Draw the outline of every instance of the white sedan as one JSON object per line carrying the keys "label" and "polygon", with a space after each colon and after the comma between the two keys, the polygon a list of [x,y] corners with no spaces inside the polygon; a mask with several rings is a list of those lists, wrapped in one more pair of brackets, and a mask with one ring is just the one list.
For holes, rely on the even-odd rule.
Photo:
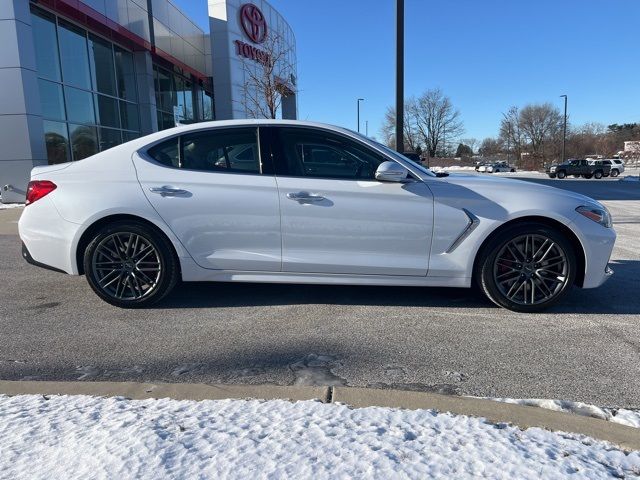
{"label": "white sedan", "polygon": [[526,312],[538,311],[557,303],[575,285],[585,288],[599,287],[612,272],[607,265],[616,237],[607,208],[591,198],[562,190],[515,180],[459,174],[440,176],[364,136],[342,128],[307,122],[264,120],[203,123],[166,130],[120,145],[81,161],[33,168],[26,206],[19,223],[24,258],[31,263],[75,275],[85,274],[91,287],[101,299],[121,307],[146,307],[165,297],[179,280],[329,284],[469,287],[476,282],[493,302],[509,309]]}

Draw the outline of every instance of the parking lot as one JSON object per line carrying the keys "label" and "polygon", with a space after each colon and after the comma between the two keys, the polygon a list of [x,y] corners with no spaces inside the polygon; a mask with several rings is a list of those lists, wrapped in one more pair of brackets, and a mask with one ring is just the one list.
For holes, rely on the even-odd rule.
{"label": "parking lot", "polygon": [[0,211],[0,378],[42,380],[128,380],[227,383],[322,384],[406,388],[468,395],[525,398],[558,398],[611,406],[640,407],[640,183],[615,180],[551,180],[541,175],[517,175],[519,180],[537,182],[577,191],[603,201],[612,212],[618,239],[611,262],[616,274],[598,290],[574,290],[566,301],[545,314],[523,315],[496,308],[478,292],[461,289],[232,284],[183,284],[156,308],[145,310],[121,310],[103,303],[93,294],[83,277],[71,277],[30,266],[21,259],[17,228],[18,209]]}

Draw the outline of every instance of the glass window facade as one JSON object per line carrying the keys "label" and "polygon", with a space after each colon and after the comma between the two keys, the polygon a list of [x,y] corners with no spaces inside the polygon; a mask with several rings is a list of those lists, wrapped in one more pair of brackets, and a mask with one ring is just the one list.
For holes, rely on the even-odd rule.
{"label": "glass window facade", "polygon": [[138,103],[133,57],[132,53],[47,12],[32,6],[32,19],[40,93],[48,161],[52,164],[81,159],[138,137],[140,127]]}
{"label": "glass window facade", "polygon": [[[85,29],[49,11],[44,7],[32,4],[31,11],[39,87],[48,161],[52,164],[81,159],[140,136],[142,125],[148,125],[151,119],[141,119],[134,58],[133,53],[111,42],[90,29]],[[156,100],[156,112],[159,130],[175,127],[175,112],[179,113],[181,123],[192,123],[214,119],[214,100],[210,84],[156,58],[159,65],[153,64],[154,85]]]}
{"label": "glass window facade", "polygon": [[170,71],[157,65],[153,65],[158,125],[159,130],[175,127],[174,107],[178,111],[181,117],[181,122],[186,124],[201,121],[213,120],[213,96],[200,85],[198,89],[194,89],[194,83],[189,79],[175,72]]}

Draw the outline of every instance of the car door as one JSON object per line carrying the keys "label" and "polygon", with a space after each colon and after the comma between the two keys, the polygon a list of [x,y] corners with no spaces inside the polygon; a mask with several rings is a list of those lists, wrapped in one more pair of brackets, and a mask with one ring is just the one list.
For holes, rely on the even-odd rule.
{"label": "car door", "polygon": [[172,137],[134,155],[133,159],[140,184],[147,199],[181,242],[199,266],[210,269],[249,271],[281,271],[281,241],[279,204],[277,186],[270,165],[261,161],[257,128],[237,127],[203,130]]}
{"label": "car door", "polygon": [[375,179],[375,170],[380,163],[390,159],[365,144],[347,136],[329,130],[292,126],[270,128],[270,145],[281,204],[283,271],[330,274],[423,276],[427,274],[433,222],[433,197],[430,190],[422,181],[410,180],[404,183],[382,182]]}

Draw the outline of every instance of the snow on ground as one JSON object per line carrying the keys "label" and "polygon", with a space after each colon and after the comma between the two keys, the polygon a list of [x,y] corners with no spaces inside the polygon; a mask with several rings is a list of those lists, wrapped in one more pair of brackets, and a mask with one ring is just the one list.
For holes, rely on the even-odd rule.
{"label": "snow on ground", "polygon": [[0,202],[0,210],[7,209],[20,208],[26,206],[23,204],[17,203],[5,204]]}
{"label": "snow on ground", "polygon": [[480,477],[517,479],[564,478],[587,479],[640,476],[640,452],[624,452],[609,444],[578,435],[551,432],[536,428],[525,430],[503,424],[492,424],[482,419],[426,410],[405,410],[382,408],[353,409],[343,405],[308,401],[292,403],[286,401],[228,400],[216,401],[134,400],[81,396],[0,396],[0,479],[69,478],[225,478],[338,478],[473,478]]}
{"label": "snow on ground", "polygon": [[480,397],[487,399],[506,403],[538,407],[556,411],[565,412],[601,419],[620,424],[633,427],[640,428],[640,410],[633,409],[613,408],[600,407],[580,402],[546,399],[520,399],[502,398]]}
{"label": "snow on ground", "polygon": [[621,179],[623,181],[633,181],[637,182],[640,181],[640,176],[626,176]]}

